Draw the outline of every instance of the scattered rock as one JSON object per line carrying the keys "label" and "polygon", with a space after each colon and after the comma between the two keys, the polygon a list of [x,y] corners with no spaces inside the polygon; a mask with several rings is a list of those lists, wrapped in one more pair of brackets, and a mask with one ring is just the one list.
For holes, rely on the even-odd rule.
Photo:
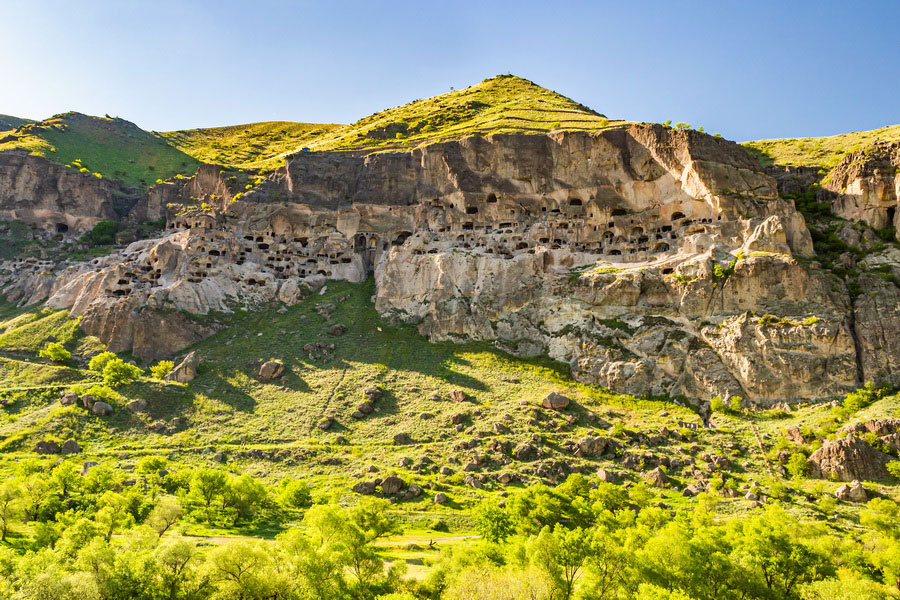
{"label": "scattered rock", "polygon": [[69,391],[61,394],[60,401],[60,405],[66,406],[75,405],[78,401],[78,395],[74,392]]}
{"label": "scattered rock", "polygon": [[521,443],[513,449],[513,456],[520,461],[527,461],[534,460],[537,456],[537,448],[529,443]]}
{"label": "scattered rock", "polygon": [[278,360],[270,360],[263,363],[259,368],[258,375],[260,379],[267,380],[271,380],[281,376],[285,368],[283,363]]}
{"label": "scattered rock", "polygon": [[457,389],[450,392],[449,397],[452,401],[457,402],[463,402],[467,400],[467,394],[463,390]]}
{"label": "scattered rock", "polygon": [[614,473],[604,468],[597,469],[597,475],[600,481],[608,483],[614,483],[617,479]]}
{"label": "scattered rock", "polygon": [[317,426],[320,430],[325,431],[329,429],[333,425],[334,421],[332,417],[324,417],[317,422]]}
{"label": "scattered rock", "polygon": [[652,485],[656,487],[664,487],[669,483],[669,479],[665,472],[660,467],[656,467],[644,475],[644,478]]}
{"label": "scattered rock", "polygon": [[607,438],[586,436],[580,439],[576,444],[576,455],[582,457],[590,457],[600,455],[606,450],[608,442]]}
{"label": "scattered rock", "polygon": [[863,503],[867,501],[868,497],[864,487],[859,481],[855,480],[848,484],[844,484],[837,488],[835,493],[835,497],[843,501],[848,501],[856,503]]}
{"label": "scattered rock", "polygon": [[92,404],[91,411],[96,415],[101,416],[105,416],[113,413],[113,409],[111,405],[105,402],[101,401],[97,401]]}
{"label": "scattered rock", "polygon": [[66,455],[71,454],[76,454],[81,452],[81,448],[79,444],[74,440],[70,439],[65,442],[64,443],[61,448],[61,452]]}
{"label": "scattered rock", "polygon": [[165,376],[165,380],[186,383],[192,381],[197,375],[197,371],[200,364],[200,356],[196,351],[192,351],[175,367]]}
{"label": "scattered rock", "polygon": [[352,491],[359,494],[366,495],[371,495],[375,493],[376,489],[376,483],[372,481],[359,481],[352,487]]}
{"label": "scattered rock", "polygon": [[382,490],[385,495],[395,495],[401,491],[405,487],[405,483],[402,479],[395,475],[390,475],[384,479],[381,483]]}
{"label": "scattered rock", "polygon": [[146,411],[148,405],[145,399],[141,398],[141,399],[134,400],[126,404],[126,409],[132,412],[142,412]]}
{"label": "scattered rock", "polygon": [[438,492],[434,497],[434,503],[438,505],[442,505],[446,504],[449,500],[448,496],[442,492]]}
{"label": "scattered rock", "polygon": [[85,461],[82,466],[81,473],[82,475],[86,475],[89,471],[92,468],[99,465],[99,463],[94,461]]}
{"label": "scattered rock", "polygon": [[406,433],[401,432],[394,434],[392,440],[395,445],[401,445],[410,443],[410,436]]}
{"label": "scattered rock", "polygon": [[570,399],[567,397],[557,392],[550,392],[542,401],[542,408],[554,410],[561,410],[566,408],[570,403]]}
{"label": "scattered rock", "polygon": [[56,442],[50,441],[38,441],[35,446],[35,452],[42,455],[55,454],[60,454],[60,446]]}
{"label": "scattered rock", "polygon": [[334,337],[343,336],[347,331],[347,327],[341,324],[337,324],[328,329],[328,334]]}

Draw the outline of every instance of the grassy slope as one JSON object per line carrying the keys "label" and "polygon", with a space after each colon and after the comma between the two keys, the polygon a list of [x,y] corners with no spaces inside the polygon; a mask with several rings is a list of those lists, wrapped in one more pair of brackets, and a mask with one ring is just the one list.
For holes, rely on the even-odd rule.
{"label": "grassy slope", "polygon": [[104,177],[120,180],[131,186],[149,186],[158,179],[164,179],[179,174],[189,175],[195,173],[200,163],[194,158],[168,144],[165,138],[145,131],[127,121],[120,119],[93,117],[76,113],[65,113],[37,123],[24,125],[15,131],[19,139],[0,144],[0,151],[18,149],[24,149],[53,161],[79,170],[86,169],[88,173],[98,173]]}
{"label": "grassy slope", "polygon": [[743,143],[753,154],[759,156],[764,165],[774,164],[797,166],[818,166],[830,169],[837,165],[845,154],[861,149],[877,141],[900,141],[900,124],[869,131],[848,133],[828,137],[806,138],[790,138],[752,141]]}
{"label": "grassy slope", "polygon": [[0,132],[12,130],[22,125],[34,123],[32,120],[8,115],[0,115]]}
{"label": "grassy slope", "polygon": [[[58,406],[56,387],[7,393],[14,399],[0,425],[0,469],[10,466],[39,440],[76,438],[86,451],[79,459],[123,461],[129,465],[147,453],[164,453],[178,465],[211,464],[214,451],[225,452],[229,467],[274,481],[287,474],[308,480],[319,497],[347,498],[357,477],[382,477],[394,471],[408,481],[431,486],[420,499],[398,505],[412,526],[419,526],[438,515],[466,515],[478,498],[503,489],[491,481],[483,492],[464,485],[466,452],[453,446],[480,434],[477,453],[492,459],[478,471],[492,476],[503,471],[526,472],[541,461],[502,464],[503,456],[488,449],[494,439],[514,446],[540,435],[545,456],[591,473],[600,465],[624,473],[625,480],[640,481],[638,474],[626,471],[614,460],[575,458],[562,447],[563,441],[579,439],[593,431],[608,437],[607,426],[615,423],[651,435],[663,424],[672,429],[677,418],[696,422],[696,415],[671,403],[638,399],[574,382],[557,362],[512,358],[484,344],[429,344],[411,328],[381,322],[370,305],[371,284],[330,283],[324,296],[315,295],[279,314],[275,307],[219,319],[225,328],[196,347],[204,359],[199,377],[185,386],[145,379],[120,389],[114,416],[100,419],[77,408]],[[34,351],[50,338],[60,339],[75,352],[100,349],[93,340],[81,339],[60,312],[13,309],[7,306],[0,311],[0,390],[27,385],[50,386],[94,377],[77,362],[65,370],[36,357]],[[684,442],[670,440],[657,448],[632,449],[625,434],[611,434],[629,451],[652,452],[703,465],[702,453],[711,452],[728,457],[738,481],[768,481],[763,455],[758,452],[747,417],[717,415],[717,429],[696,431]],[[817,420],[828,413],[828,407],[811,407],[789,416],[761,413],[752,418],[763,434],[773,436],[788,423]],[[359,420],[351,417],[366,388],[374,386],[385,390],[374,414]],[[420,474],[398,464],[404,456],[416,461],[424,456],[455,471],[452,475]],[[577,401],[563,413],[534,409],[550,390],[563,390]],[[270,358],[280,358],[288,368],[282,379],[270,382],[257,379],[255,363]],[[670,471],[675,483],[663,492],[664,501],[677,507],[692,502],[680,496],[680,488],[690,482],[685,473]],[[336,345],[332,357],[310,359],[302,346],[317,342]],[[749,510],[749,503],[740,498],[722,501],[722,514],[740,514]],[[795,494],[791,499],[793,511],[816,516],[816,505]],[[453,389],[463,389],[471,398],[464,403],[428,399],[435,392],[445,397]],[[146,398],[150,407],[147,414],[133,414],[123,408],[129,399]],[[804,482],[805,491],[833,491],[837,482]],[[328,322],[316,313],[318,303],[333,303],[337,307]],[[438,490],[449,494],[453,501],[448,507],[434,507],[432,497]],[[348,326],[347,334],[334,338],[325,332],[336,322]],[[877,410],[872,414],[897,414],[896,397]],[[317,429],[318,420],[330,413],[336,421],[328,431]],[[392,440],[395,433],[408,433],[414,442],[396,446]],[[462,432],[458,432],[449,417],[467,412]],[[873,487],[894,497],[897,487],[881,484]],[[509,432],[494,434],[494,423],[505,423]],[[164,423],[168,432],[154,432],[149,425]],[[852,517],[856,508],[841,505],[844,516]],[[339,434],[349,440],[345,446],[333,443]],[[375,474],[364,472],[372,464],[378,469]]]}
{"label": "grassy slope", "polygon": [[470,87],[378,112],[341,129],[337,129],[310,144],[313,150],[403,147],[427,142],[458,138],[476,133],[507,132],[542,133],[558,129],[577,130],[596,130],[611,126],[607,118],[572,100],[519,77],[508,75],[500,75]]}
{"label": "grassy slope", "polygon": [[243,125],[175,131],[162,134],[173,146],[202,162],[226,165],[231,167],[269,169],[276,168],[281,165],[283,154],[294,152],[306,145],[316,138],[343,126],[338,125],[301,123],[281,121],[270,121]]}

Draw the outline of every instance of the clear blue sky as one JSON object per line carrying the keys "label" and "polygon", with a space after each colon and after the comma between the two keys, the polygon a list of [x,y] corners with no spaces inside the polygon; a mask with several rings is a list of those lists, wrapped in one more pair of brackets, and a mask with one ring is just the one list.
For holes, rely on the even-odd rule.
{"label": "clear blue sky", "polygon": [[778,137],[828,135],[900,123],[900,1],[735,1],[603,2],[450,0],[318,2],[123,0],[112,1],[2,0],[0,4],[0,113],[40,119],[67,110],[121,116],[147,129],[165,130],[271,120],[347,123],[384,108],[471,85],[494,74],[512,72],[555,90],[612,117],[648,121],[685,121],[738,140]]}

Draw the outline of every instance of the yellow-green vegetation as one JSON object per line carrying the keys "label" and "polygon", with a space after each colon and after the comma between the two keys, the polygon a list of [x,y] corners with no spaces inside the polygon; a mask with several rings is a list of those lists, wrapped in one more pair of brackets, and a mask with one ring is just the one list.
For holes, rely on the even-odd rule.
{"label": "yellow-green vegetation", "polygon": [[620,125],[622,121],[613,122],[604,116],[566,97],[516,76],[500,75],[464,89],[447,93],[378,112],[347,126],[335,129],[307,145],[314,150],[398,148],[429,142],[455,139],[474,134],[503,133],[543,133],[558,130],[594,131]]}
{"label": "yellow-green vegetation", "polygon": [[199,161],[170,145],[163,136],[145,131],[122,118],[96,117],[70,112],[35,123],[26,123],[14,131],[10,140],[0,144],[0,151],[20,149],[67,166],[90,177],[103,177],[119,180],[130,186],[147,186],[159,179],[169,178],[178,174],[191,175],[197,171]]}
{"label": "yellow-green vegetation", "polygon": [[31,120],[7,115],[0,115],[0,132],[12,130],[22,125],[35,122]]}
{"label": "yellow-green vegetation", "polygon": [[846,154],[866,147],[877,141],[900,141],[900,125],[893,125],[874,130],[842,134],[826,137],[773,139],[744,142],[742,145],[759,158],[764,165],[817,166],[830,169],[837,165]]}
{"label": "yellow-green vegetation", "polygon": [[317,138],[343,126],[328,124],[315,124],[280,121],[272,121],[241,125],[173,131],[162,134],[171,145],[202,162],[224,165],[231,167],[269,170],[281,166],[285,154],[296,152]]}

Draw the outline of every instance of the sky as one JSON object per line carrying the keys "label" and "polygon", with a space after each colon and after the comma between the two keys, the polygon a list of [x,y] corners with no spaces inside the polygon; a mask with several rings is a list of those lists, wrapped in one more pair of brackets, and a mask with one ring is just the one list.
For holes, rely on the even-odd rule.
{"label": "sky", "polygon": [[0,113],[38,119],[69,110],[125,118],[146,129],[163,131],[271,120],[349,123],[379,110],[464,87],[500,73],[512,73],[564,94],[612,118],[654,122],[687,122],[736,140],[830,135],[900,123],[900,1],[763,0],[582,2],[561,0],[473,1],[283,1],[55,0],[0,0]]}

